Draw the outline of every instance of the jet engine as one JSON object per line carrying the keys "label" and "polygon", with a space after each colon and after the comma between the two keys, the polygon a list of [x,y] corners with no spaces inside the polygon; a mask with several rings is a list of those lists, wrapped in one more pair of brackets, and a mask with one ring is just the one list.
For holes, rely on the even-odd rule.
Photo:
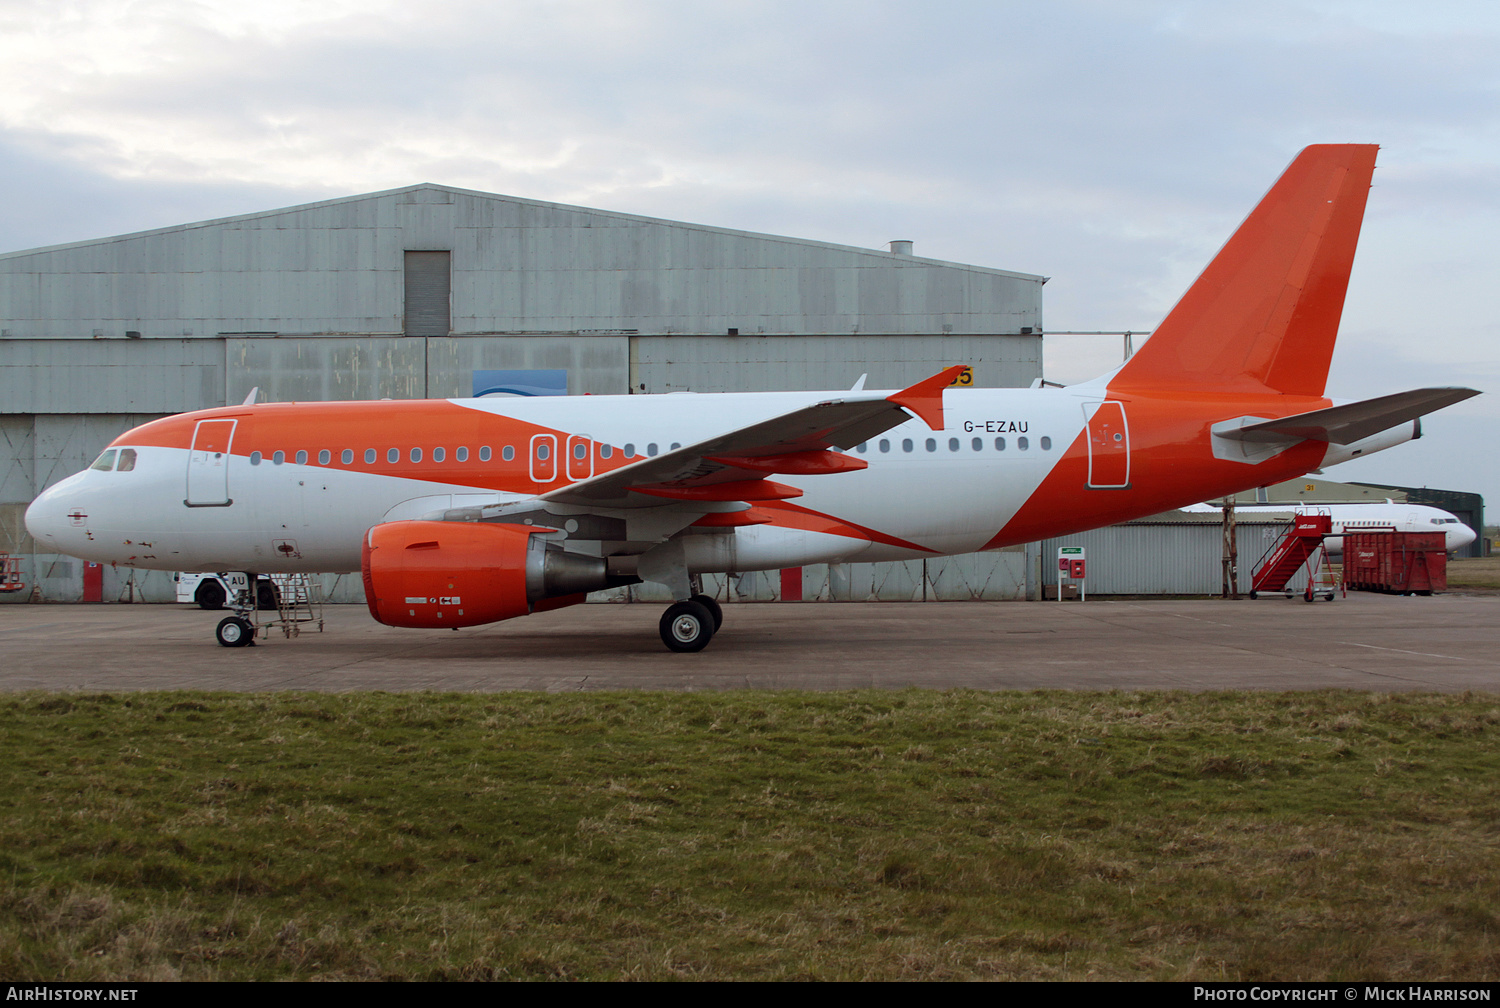
{"label": "jet engine", "polygon": [[447,628],[486,624],[583,601],[583,594],[622,582],[608,575],[604,559],[568,552],[544,538],[548,530],[529,525],[409,520],[375,525],[364,535],[362,570],[368,608],[377,622],[400,627]]}
{"label": "jet engine", "polygon": [[1421,419],[1416,419],[1398,425],[1348,444],[1330,443],[1321,464],[1323,466],[1331,466],[1366,454],[1370,454],[1421,437]]}

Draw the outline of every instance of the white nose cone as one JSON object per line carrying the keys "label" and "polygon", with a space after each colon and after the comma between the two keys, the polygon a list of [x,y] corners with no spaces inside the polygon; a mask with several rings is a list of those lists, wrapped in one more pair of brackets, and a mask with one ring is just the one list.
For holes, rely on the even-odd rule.
{"label": "white nose cone", "polygon": [[1453,551],[1465,547],[1474,542],[1477,537],[1476,533],[1466,525],[1460,524],[1455,528],[1451,528],[1447,532],[1447,551]]}
{"label": "white nose cone", "polygon": [[83,474],[76,474],[47,489],[32,502],[25,512],[24,522],[28,533],[37,541],[39,552],[53,551],[71,554],[85,540],[84,529],[89,517],[75,502],[72,490]]}

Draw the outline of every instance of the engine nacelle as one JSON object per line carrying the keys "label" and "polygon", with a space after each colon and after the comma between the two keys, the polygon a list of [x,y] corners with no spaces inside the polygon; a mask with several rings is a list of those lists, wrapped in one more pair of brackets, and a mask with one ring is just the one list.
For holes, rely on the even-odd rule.
{"label": "engine nacelle", "polygon": [[1395,426],[1346,445],[1329,444],[1321,466],[1331,466],[1358,457],[1386,449],[1421,437],[1421,420],[1417,419]]}
{"label": "engine nacelle", "polygon": [[586,592],[611,586],[604,560],[551,548],[535,526],[470,522],[412,521],[389,522],[370,528],[363,541],[362,570],[368,608],[377,622],[400,627],[446,628],[486,624],[583,601]]}

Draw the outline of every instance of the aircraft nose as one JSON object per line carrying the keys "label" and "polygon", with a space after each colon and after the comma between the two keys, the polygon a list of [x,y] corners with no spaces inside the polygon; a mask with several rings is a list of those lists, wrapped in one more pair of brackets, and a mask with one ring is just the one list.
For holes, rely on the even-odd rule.
{"label": "aircraft nose", "polygon": [[1450,539],[1448,551],[1464,548],[1476,540],[1477,534],[1466,525],[1461,525],[1449,533]]}
{"label": "aircraft nose", "polygon": [[68,516],[70,512],[77,512],[76,508],[71,506],[69,486],[73,481],[71,477],[46,490],[29,505],[25,513],[24,522],[28,533],[39,542],[55,548],[60,552],[75,536],[70,532],[74,527],[74,520]]}

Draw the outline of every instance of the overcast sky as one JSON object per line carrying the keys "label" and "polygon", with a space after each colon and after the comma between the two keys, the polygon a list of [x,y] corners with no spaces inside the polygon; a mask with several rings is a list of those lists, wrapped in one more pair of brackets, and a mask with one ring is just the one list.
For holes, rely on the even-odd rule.
{"label": "overcast sky", "polygon": [[[1496,303],[1500,282],[1500,5],[1475,2],[1189,2],[1054,0],[1050,2],[720,1],[285,0],[0,0],[0,252],[80,240],[423,182],[867,247],[911,238],[919,255],[1045,275],[1044,318],[1048,330],[1151,329],[1300,147],[1320,141],[1382,144],[1329,394],[1359,398],[1425,385],[1467,385],[1490,393],[1428,418],[1424,440],[1329,471],[1329,477],[1479,491],[1500,506],[1493,431],[1500,412]],[[1053,337],[1045,346],[1048,379],[1082,381],[1118,362],[1117,338]]]}

